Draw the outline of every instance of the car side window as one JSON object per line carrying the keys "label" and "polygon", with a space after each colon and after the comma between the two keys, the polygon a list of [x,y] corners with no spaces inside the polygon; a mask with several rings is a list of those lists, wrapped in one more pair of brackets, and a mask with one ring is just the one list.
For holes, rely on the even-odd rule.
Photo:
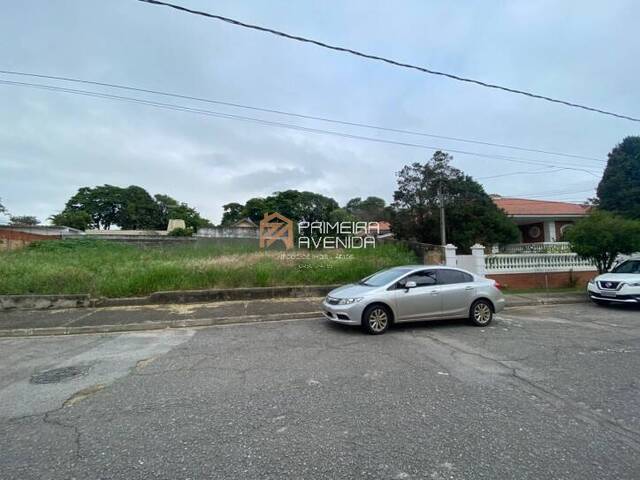
{"label": "car side window", "polygon": [[433,270],[424,270],[422,271],[415,272],[400,280],[397,284],[396,288],[403,288],[407,281],[413,281],[416,283],[416,287],[430,286],[436,284],[436,272]]}
{"label": "car side window", "polygon": [[441,285],[450,284],[465,283],[473,281],[473,277],[466,273],[458,270],[448,269],[442,269],[437,271],[437,283]]}

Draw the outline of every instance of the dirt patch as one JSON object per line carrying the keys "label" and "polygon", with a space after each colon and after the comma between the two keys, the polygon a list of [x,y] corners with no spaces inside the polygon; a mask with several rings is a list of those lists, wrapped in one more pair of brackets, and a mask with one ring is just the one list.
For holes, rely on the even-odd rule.
{"label": "dirt patch", "polygon": [[63,405],[65,407],[69,407],[81,401],[103,389],[106,386],[103,384],[98,384],[86,388],[77,392],[65,401]]}

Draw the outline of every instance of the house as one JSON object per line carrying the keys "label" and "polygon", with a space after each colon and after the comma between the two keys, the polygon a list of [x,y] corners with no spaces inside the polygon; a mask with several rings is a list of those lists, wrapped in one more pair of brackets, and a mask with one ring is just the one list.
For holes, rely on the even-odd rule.
{"label": "house", "polygon": [[195,237],[212,238],[243,239],[259,239],[259,228],[257,224],[249,218],[247,217],[237,221],[231,225],[215,227],[203,228],[198,229]]}
{"label": "house", "polygon": [[356,234],[358,236],[362,236],[369,235],[374,236],[378,238],[391,238],[394,236],[391,232],[391,226],[388,221],[380,220],[381,221],[367,222],[366,230],[361,231]]}
{"label": "house", "polygon": [[497,195],[492,195],[493,202],[510,216],[518,226],[520,233],[520,243],[561,242],[566,230],[578,220],[589,214],[589,207],[579,204],[563,202],[504,197]]}
{"label": "house", "polygon": [[250,228],[257,229],[258,227],[259,226],[248,217],[247,217],[237,221],[231,225],[231,228]]}

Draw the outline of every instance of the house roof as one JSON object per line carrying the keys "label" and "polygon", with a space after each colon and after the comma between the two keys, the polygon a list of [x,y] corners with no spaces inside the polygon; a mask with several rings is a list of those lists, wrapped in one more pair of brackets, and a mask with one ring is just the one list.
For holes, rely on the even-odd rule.
{"label": "house roof", "polygon": [[494,196],[492,198],[495,204],[509,215],[514,216],[533,216],[537,215],[550,216],[556,215],[561,216],[584,216],[588,214],[588,207],[578,204],[563,202],[536,200],[518,198],[500,197]]}
{"label": "house roof", "polygon": [[257,227],[256,223],[252,221],[249,217],[246,217],[239,220],[232,224],[232,227],[235,227],[242,224],[248,224],[252,226],[257,228]]}

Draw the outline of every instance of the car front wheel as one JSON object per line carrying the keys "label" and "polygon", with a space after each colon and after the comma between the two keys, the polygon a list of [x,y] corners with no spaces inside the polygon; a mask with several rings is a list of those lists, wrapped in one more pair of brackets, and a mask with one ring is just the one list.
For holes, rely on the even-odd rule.
{"label": "car front wheel", "polygon": [[487,325],[492,321],[493,315],[493,308],[491,304],[486,300],[478,300],[472,304],[470,311],[470,320],[474,325],[483,327]]}
{"label": "car front wheel", "polygon": [[391,320],[391,313],[388,308],[382,305],[373,305],[366,308],[363,314],[362,325],[366,332],[373,335],[383,334],[389,327]]}

